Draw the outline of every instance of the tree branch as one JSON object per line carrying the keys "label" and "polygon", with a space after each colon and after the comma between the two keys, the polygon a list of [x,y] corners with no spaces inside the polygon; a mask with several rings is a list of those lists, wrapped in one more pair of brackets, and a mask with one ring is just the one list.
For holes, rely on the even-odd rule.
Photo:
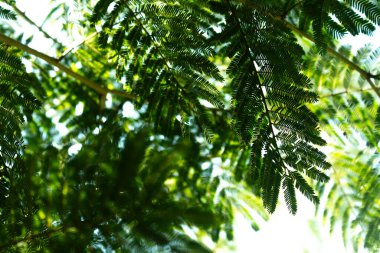
{"label": "tree branch", "polygon": [[[368,72],[363,69],[358,65],[339,53],[331,47],[327,47],[327,52],[334,57],[345,63],[351,69],[356,71],[369,83],[371,87],[380,99],[380,89],[374,83],[371,78],[380,79],[380,75],[374,75]],[[284,19],[285,17],[276,16],[269,12],[267,12],[266,15],[274,20],[281,22],[283,25],[295,33],[304,38],[305,38],[315,44],[316,43],[313,37],[305,32],[301,30],[297,27]],[[249,7],[256,9],[258,8],[257,4],[251,2],[246,0],[237,0],[241,3]]]}
{"label": "tree branch", "polygon": [[[51,40],[55,43],[62,47],[66,47],[64,45],[55,38],[48,33],[40,26],[39,26],[27,16],[24,12],[19,9],[18,9],[16,5],[6,0],[6,3],[13,8],[14,11],[26,21],[31,25],[38,29],[38,31],[42,33],[45,37]],[[95,33],[94,33],[90,35],[82,41],[72,46],[66,50],[59,56],[58,61],[61,61],[64,57],[70,53],[76,48],[87,42],[98,34],[96,31]],[[92,51],[96,51],[95,49],[90,47]],[[105,65],[102,61],[101,64]],[[97,52],[97,53],[101,54],[98,52]]]}
{"label": "tree branch", "polygon": [[[331,55],[348,65],[349,68],[356,71],[366,80],[377,95],[380,99],[380,90],[374,83],[371,78],[373,78],[378,77],[373,75],[363,69],[358,65],[339,53],[335,50],[329,47],[327,47],[327,52]],[[288,28],[302,37],[303,37],[314,43],[315,43],[315,40],[310,35],[306,33],[287,21],[281,20],[287,28]],[[278,18],[275,19],[279,20]]]}
{"label": "tree branch", "polygon": [[63,72],[81,82],[88,87],[94,90],[98,93],[102,95],[107,95],[108,93],[116,95],[122,97],[134,100],[136,96],[117,90],[113,90],[105,88],[98,84],[75,72],[62,64],[56,59],[38,51],[27,46],[5,35],[0,33],[0,41],[8,45],[13,46],[25,52],[35,56],[56,67]]}

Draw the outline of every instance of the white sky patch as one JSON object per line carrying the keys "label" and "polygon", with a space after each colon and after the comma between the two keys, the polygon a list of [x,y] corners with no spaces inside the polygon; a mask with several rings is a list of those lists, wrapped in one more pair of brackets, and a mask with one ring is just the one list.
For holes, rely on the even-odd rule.
{"label": "white sky patch", "polygon": [[75,110],[75,115],[78,116],[82,115],[82,114],[84,110],[84,103],[82,102],[80,102],[76,105]]}
{"label": "white sky patch", "polygon": [[56,110],[55,110],[51,108],[47,110],[45,114],[46,116],[46,117],[50,118],[56,115]]}
{"label": "white sky patch", "polygon": [[98,127],[96,127],[93,131],[92,133],[95,135],[99,134],[100,132],[100,128]]}
{"label": "white sky patch", "polygon": [[214,108],[214,106],[209,102],[207,100],[201,99],[200,101],[200,105],[201,104],[206,107],[209,108]]}
{"label": "white sky patch", "polygon": [[343,38],[340,40],[340,44],[345,45],[351,45],[352,49],[354,53],[359,49],[365,45],[368,44],[372,45],[374,49],[378,47],[380,47],[380,29],[377,29],[372,36],[368,36],[363,34],[360,34],[356,36],[351,35],[347,35]]}
{"label": "white sky patch", "polygon": [[68,154],[70,155],[74,155],[78,153],[82,147],[82,144],[78,143],[74,144],[71,146],[70,147],[68,150]]}
{"label": "white sky patch", "polygon": [[125,102],[123,106],[123,110],[122,112],[123,116],[128,118],[135,119],[139,118],[139,114],[135,109],[134,105],[130,102],[128,101],[126,102]]}
{"label": "white sky patch", "polygon": [[60,134],[60,135],[64,136],[68,134],[69,132],[69,131],[65,124],[60,122],[59,121],[59,117],[56,110],[55,110],[51,108],[49,109],[47,109],[45,114],[47,118],[52,118],[52,122],[54,123],[56,128]]}
{"label": "white sky patch", "polygon": [[26,69],[26,72],[30,73],[34,71],[34,69],[32,63],[28,60],[27,60],[24,58],[22,58],[22,62],[24,65]]}
{"label": "white sky patch", "polygon": [[106,96],[106,99],[105,104],[106,108],[112,108],[112,100],[113,102],[111,94],[108,93]]}
{"label": "white sky patch", "polygon": [[[289,213],[286,206],[283,202],[278,206],[274,214],[271,215],[269,221],[259,222],[260,228],[259,232],[254,232],[245,218],[239,214],[236,217],[235,232],[235,238],[237,246],[236,252],[240,253],[263,252],[273,253],[277,252],[288,253],[306,253],[341,252],[349,253],[350,251],[344,248],[339,230],[330,237],[327,226],[319,231],[318,235],[311,232],[309,225],[311,220],[321,224],[321,217],[315,218],[314,213],[314,205],[302,195],[297,192],[298,208],[298,213],[294,216]],[[227,251],[219,251],[218,253],[224,252],[227,253]],[[310,217],[314,217],[312,220]]]}

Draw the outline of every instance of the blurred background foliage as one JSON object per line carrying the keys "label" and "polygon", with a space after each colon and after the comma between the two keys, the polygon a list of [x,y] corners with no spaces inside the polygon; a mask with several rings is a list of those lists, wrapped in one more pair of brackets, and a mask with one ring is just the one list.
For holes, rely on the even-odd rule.
{"label": "blurred background foliage", "polygon": [[[340,45],[338,40],[346,34],[371,34],[379,24],[380,10],[378,1],[297,1],[157,1],[91,0],[51,1],[51,9],[41,22],[33,22],[17,1],[3,0],[0,6],[0,33],[33,48],[43,41],[44,45],[38,49],[53,59],[57,66],[8,42],[0,43],[0,114],[2,135],[0,139],[0,252],[210,252],[224,247],[233,252],[234,218],[238,212],[242,214],[256,231],[276,208],[278,195],[283,196],[291,214],[297,211],[295,188],[316,203],[316,217],[327,223],[331,230],[340,229],[347,247],[357,251],[364,247],[373,253],[380,248],[380,188],[378,146],[380,117],[378,111],[380,94],[377,90],[379,51],[368,45],[355,52],[349,47]],[[63,66],[101,86],[102,90],[91,89],[75,76],[58,67]],[[327,145],[319,138],[319,127]]]}

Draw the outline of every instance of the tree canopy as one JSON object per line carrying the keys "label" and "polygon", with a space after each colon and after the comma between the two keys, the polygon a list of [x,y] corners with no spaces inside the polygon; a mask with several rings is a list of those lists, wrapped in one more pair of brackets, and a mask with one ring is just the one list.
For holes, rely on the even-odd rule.
{"label": "tree canopy", "polygon": [[[368,45],[355,52],[339,42],[346,35],[372,35],[380,24],[380,2],[373,0],[206,0],[87,0],[53,1],[53,7],[41,25],[33,21],[15,0],[3,0],[0,4],[0,214],[0,252],[212,252],[204,243],[204,238],[210,238],[215,242],[234,239],[234,216],[238,212],[244,215],[257,231],[259,219],[268,219],[280,202],[285,204],[292,215],[302,208],[297,202],[296,194],[301,193],[316,205],[318,219],[328,221],[331,230],[339,226],[347,246],[357,250],[362,246],[375,253],[380,247],[380,197],[379,157],[380,93],[379,50]],[[39,42],[37,34],[44,35],[52,48],[38,51],[32,46]],[[45,29],[48,23],[55,24],[55,34]],[[79,43],[66,43],[83,37]]]}

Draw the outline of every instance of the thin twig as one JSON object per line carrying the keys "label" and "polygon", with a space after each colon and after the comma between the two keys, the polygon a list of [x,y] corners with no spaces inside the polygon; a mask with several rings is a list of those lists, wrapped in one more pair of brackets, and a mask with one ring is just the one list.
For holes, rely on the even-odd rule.
{"label": "thin twig", "polygon": [[[55,38],[48,33],[40,26],[39,26],[24,13],[26,12],[24,12],[19,9],[18,9],[16,5],[6,0],[6,3],[13,8],[13,10],[31,25],[38,29],[45,37],[51,40],[55,43],[62,47],[66,47],[61,43]],[[95,32],[80,42],[66,50],[60,57],[59,55],[58,61],[61,61],[64,57],[75,49],[94,37],[99,33]],[[99,54],[101,52],[97,52],[94,48],[90,47],[91,49]],[[105,65],[102,61],[101,64]]]}
{"label": "thin twig", "polygon": [[95,32],[93,33],[84,39],[80,42],[76,44],[70,48],[66,50],[62,54],[58,59],[58,61],[61,61],[64,57],[70,53],[75,49],[79,47],[83,44],[95,37],[98,33],[99,32]]}
{"label": "thin twig", "polygon": [[11,2],[6,1],[7,4],[12,7],[15,12],[23,18],[23,19],[36,28],[47,38],[52,40],[53,41],[57,44],[62,45],[57,39],[53,37],[45,31],[42,27],[38,25],[25,14],[25,12],[21,11],[15,4],[9,3]]}
{"label": "thin twig", "polygon": [[116,95],[122,97],[130,99],[135,99],[135,96],[118,90],[113,90],[105,88],[98,84],[75,72],[62,64],[56,59],[36,50],[29,47],[5,35],[0,33],[0,41],[8,45],[13,46],[23,51],[35,56],[56,67],[65,73],[81,82],[88,87],[91,88],[101,95],[107,95],[108,93]]}
{"label": "thin twig", "polygon": [[[356,71],[366,80],[377,95],[380,99],[380,89],[375,84],[372,80],[371,78],[375,78],[377,76],[372,75],[368,72],[366,71],[358,65],[333,49],[331,47],[327,47],[327,52],[334,57],[338,59],[344,63],[351,69]],[[281,20],[284,24],[288,28],[302,37],[306,38],[307,39],[315,44],[316,43],[313,37],[295,26],[287,21]],[[275,19],[279,20],[278,18]]]}
{"label": "thin twig", "polygon": [[340,92],[327,94],[327,95],[321,96],[318,98],[326,98],[336,96],[338,96],[351,93],[360,92],[369,91],[374,89],[372,88],[368,88],[366,89],[359,89],[351,90],[347,90]]}

